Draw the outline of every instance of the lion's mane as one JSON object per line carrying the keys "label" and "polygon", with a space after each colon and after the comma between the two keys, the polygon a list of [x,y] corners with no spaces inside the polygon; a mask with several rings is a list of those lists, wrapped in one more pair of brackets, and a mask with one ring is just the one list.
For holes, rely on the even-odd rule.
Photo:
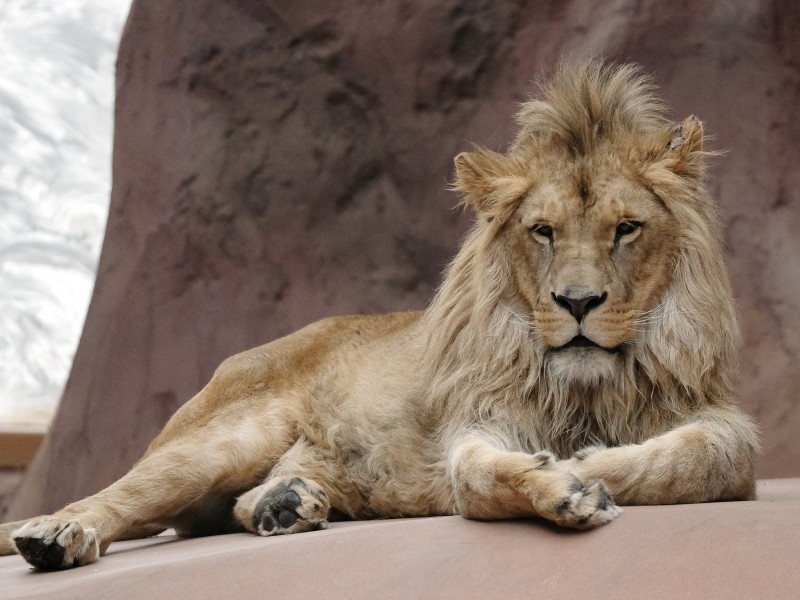
{"label": "lion's mane", "polygon": [[[462,424],[496,420],[499,414],[509,414],[530,425],[532,439],[564,456],[590,444],[638,443],[665,430],[705,404],[710,409],[732,396],[739,332],[721,249],[718,217],[704,182],[706,152],[699,150],[686,157],[679,166],[665,150],[671,141],[659,133],[669,129],[669,120],[649,78],[635,67],[588,62],[561,65],[538,97],[524,104],[518,115],[519,132],[507,156],[521,171],[526,157],[552,151],[555,145],[565,145],[575,154],[591,155],[603,137],[631,147],[627,160],[634,166],[640,181],[666,202],[680,233],[667,288],[657,307],[641,317],[635,342],[626,349],[624,363],[615,376],[589,384],[572,382],[547,368],[546,352],[536,338],[532,320],[510,300],[518,296],[512,275],[513,249],[496,242],[505,219],[478,216],[459,253],[449,266],[444,281],[424,316],[428,333],[425,381],[431,410],[438,412],[444,435]],[[520,191],[511,184],[482,191],[512,210]],[[476,192],[456,185],[467,196]]]}

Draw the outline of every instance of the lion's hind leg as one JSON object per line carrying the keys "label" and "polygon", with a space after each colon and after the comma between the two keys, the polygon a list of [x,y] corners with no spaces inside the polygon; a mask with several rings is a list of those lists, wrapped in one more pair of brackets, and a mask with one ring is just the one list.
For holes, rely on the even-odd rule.
{"label": "lion's hind leg", "polygon": [[327,494],[318,483],[303,477],[275,477],[240,496],[234,508],[234,516],[246,529],[264,536],[268,536],[302,532],[323,529],[327,527],[330,504]]}
{"label": "lion's hind leg", "polygon": [[[178,437],[152,450],[123,477],[97,494],[72,504],[50,516],[37,517],[10,534],[18,551],[30,564],[42,569],[57,569],[78,566],[94,562],[114,540],[129,538],[133,534],[170,524],[193,508],[199,508],[198,500],[204,498],[229,497],[228,512],[234,495],[259,481],[275,456],[290,445],[287,421],[276,414],[272,420],[272,427],[256,420],[247,419],[235,424],[227,423],[191,431],[190,435]],[[195,510],[200,517],[219,514],[217,510]],[[214,508],[219,502],[204,502],[202,508]],[[215,524],[205,523],[205,528],[217,533]]]}
{"label": "lion's hind leg", "polygon": [[2,556],[18,554],[18,550],[12,538],[12,533],[27,523],[30,519],[0,524],[0,556]]}
{"label": "lion's hind leg", "polygon": [[[100,550],[96,528],[84,528],[80,523],[74,520],[63,521],[51,515],[0,525],[0,555],[20,554],[33,565],[44,570],[70,567],[90,563],[97,559]],[[165,528],[160,526],[150,526],[137,529],[129,529],[117,539],[139,539],[159,534]]]}
{"label": "lion's hind leg", "polygon": [[246,530],[266,536],[326,529],[332,506],[345,515],[354,516],[362,512],[363,498],[353,484],[336,450],[322,443],[316,443],[302,435],[289,450],[282,455],[262,484],[240,496],[234,507],[234,517]]}
{"label": "lion's hind leg", "polygon": [[13,533],[13,539],[18,551],[28,563],[40,569],[48,570],[74,567],[94,562],[100,556],[100,548],[96,529],[83,527],[78,521],[66,521],[50,515],[31,520]]}

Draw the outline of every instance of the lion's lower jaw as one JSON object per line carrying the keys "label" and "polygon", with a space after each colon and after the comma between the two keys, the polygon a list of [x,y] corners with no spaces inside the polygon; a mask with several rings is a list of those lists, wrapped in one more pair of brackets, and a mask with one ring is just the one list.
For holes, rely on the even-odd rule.
{"label": "lion's lower jaw", "polygon": [[623,365],[623,355],[596,348],[572,348],[548,353],[545,363],[548,375],[556,379],[562,384],[579,384],[585,386],[594,386],[605,380],[609,380],[617,377]]}

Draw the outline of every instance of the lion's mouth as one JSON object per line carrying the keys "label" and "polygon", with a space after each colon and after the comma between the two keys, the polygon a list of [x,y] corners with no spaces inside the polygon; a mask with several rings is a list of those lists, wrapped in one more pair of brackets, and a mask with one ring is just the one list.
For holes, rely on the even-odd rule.
{"label": "lion's mouth", "polygon": [[595,348],[610,353],[617,353],[621,351],[620,346],[611,348],[602,346],[584,336],[579,334],[563,345],[553,349],[556,351],[560,351],[573,348]]}

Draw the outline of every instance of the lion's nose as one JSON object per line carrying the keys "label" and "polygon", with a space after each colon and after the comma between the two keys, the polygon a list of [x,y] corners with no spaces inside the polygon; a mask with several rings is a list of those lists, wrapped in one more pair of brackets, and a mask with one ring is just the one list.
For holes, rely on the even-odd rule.
{"label": "lion's nose", "polygon": [[588,312],[600,305],[606,300],[607,296],[606,292],[599,296],[595,294],[579,295],[571,292],[568,288],[563,295],[552,294],[554,301],[560,306],[568,310],[573,317],[580,323]]}

